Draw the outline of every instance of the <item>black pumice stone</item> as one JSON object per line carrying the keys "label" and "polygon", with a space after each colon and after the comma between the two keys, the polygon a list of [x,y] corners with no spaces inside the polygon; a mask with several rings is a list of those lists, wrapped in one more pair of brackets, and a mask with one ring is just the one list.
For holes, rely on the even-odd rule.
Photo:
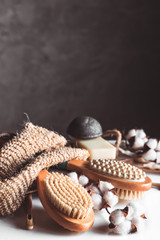
{"label": "black pumice stone", "polygon": [[86,139],[95,138],[101,136],[103,132],[102,133],[102,128],[100,123],[95,119],[91,117],[87,116],[80,116],[76,118],[72,120],[72,121],[69,125],[67,129],[67,134],[74,138],[81,139]]}

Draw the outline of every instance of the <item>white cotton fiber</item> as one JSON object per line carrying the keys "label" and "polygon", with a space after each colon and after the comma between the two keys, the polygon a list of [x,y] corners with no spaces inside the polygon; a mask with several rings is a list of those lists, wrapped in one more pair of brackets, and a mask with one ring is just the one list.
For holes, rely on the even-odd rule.
{"label": "white cotton fiber", "polygon": [[103,198],[107,204],[111,207],[113,207],[117,204],[119,199],[117,195],[116,196],[113,192],[109,191],[106,191],[103,196]]}
{"label": "white cotton fiber", "polygon": [[133,205],[129,205],[127,206],[128,208],[128,213],[126,217],[127,220],[132,220],[134,215],[134,207],[131,206]]}
{"label": "white cotton fiber", "polygon": [[129,209],[131,207],[133,212],[132,217],[132,218],[136,218],[139,217],[145,213],[145,210],[143,205],[141,204],[139,204],[141,203],[137,201],[133,201],[128,204]]}
{"label": "white cotton fiber", "polygon": [[79,183],[78,178],[78,176],[76,172],[71,172],[67,174],[71,179],[77,183]]}
{"label": "white cotton fiber", "polygon": [[87,178],[85,175],[80,175],[79,178],[79,183],[83,186],[87,185],[89,182],[88,176]]}
{"label": "white cotton fiber", "polygon": [[124,213],[121,209],[117,209],[113,211],[112,211],[109,218],[110,222],[115,225],[118,225],[126,220],[125,219]]}
{"label": "white cotton fiber", "polygon": [[150,140],[149,138],[147,143],[146,141],[146,145],[151,149],[155,149],[157,146],[157,139],[154,139],[150,138]]}
{"label": "white cotton fiber", "polygon": [[131,222],[134,226],[135,224],[135,226],[137,230],[137,232],[140,232],[144,230],[145,220],[141,217],[136,217],[138,218],[133,218]]}
{"label": "white cotton fiber", "polygon": [[100,181],[98,185],[99,188],[102,193],[102,194],[109,190],[113,189],[114,187],[111,183],[104,181]]}
{"label": "white cotton fiber", "polygon": [[96,193],[93,193],[91,196],[93,204],[93,208],[96,210],[100,210],[102,207],[103,201],[102,196]]}
{"label": "white cotton fiber", "polygon": [[86,189],[87,191],[92,190],[94,190],[92,191],[98,194],[100,194],[100,191],[96,185],[93,184],[95,183],[91,183],[90,185],[86,187]]}
{"label": "white cotton fiber", "polygon": [[152,149],[151,149],[146,152],[142,154],[142,157],[147,161],[154,161],[156,158],[156,152]]}
{"label": "white cotton fiber", "polygon": [[132,130],[129,130],[125,138],[127,139],[125,140],[128,140],[132,137],[136,136],[136,130],[134,129],[130,129]]}
{"label": "white cotton fiber", "polygon": [[136,150],[140,149],[144,147],[144,140],[138,137],[136,137],[134,142],[132,148]]}
{"label": "white cotton fiber", "polygon": [[146,134],[143,129],[137,129],[136,136],[136,137],[141,138],[142,138],[142,139],[146,137]]}
{"label": "white cotton fiber", "polygon": [[124,235],[129,233],[131,230],[131,221],[127,220],[126,220],[120,224],[116,227],[114,228],[112,232],[116,234]]}

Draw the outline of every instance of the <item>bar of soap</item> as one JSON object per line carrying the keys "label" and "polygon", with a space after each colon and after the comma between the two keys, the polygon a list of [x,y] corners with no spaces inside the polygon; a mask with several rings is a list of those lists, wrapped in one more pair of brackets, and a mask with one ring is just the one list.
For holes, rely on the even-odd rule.
{"label": "bar of soap", "polygon": [[105,139],[101,137],[97,137],[97,138],[85,140],[76,139],[75,142],[76,142],[76,146],[79,147],[84,148],[88,150],[90,154],[90,160],[95,159],[115,159],[116,157],[116,148],[106,140]]}

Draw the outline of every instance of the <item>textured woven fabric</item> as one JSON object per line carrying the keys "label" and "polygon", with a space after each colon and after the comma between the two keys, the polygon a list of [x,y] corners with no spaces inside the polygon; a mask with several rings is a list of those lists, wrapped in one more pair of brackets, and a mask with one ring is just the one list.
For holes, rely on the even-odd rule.
{"label": "textured woven fabric", "polygon": [[59,163],[62,162],[76,158],[82,160],[86,160],[89,156],[88,150],[75,148],[67,147],[58,147],[60,148],[52,149],[48,150],[32,160],[32,162],[24,167],[18,175],[9,179],[3,180],[5,181],[0,181],[0,215],[5,215],[10,214],[17,210],[21,205],[24,199],[25,199],[25,195],[28,189],[32,184],[33,182],[37,177],[39,172],[43,169]]}
{"label": "textured woven fabric", "polygon": [[45,150],[43,149],[48,149],[52,147],[60,146],[64,146],[67,142],[65,138],[52,131],[50,131],[44,128],[38,126],[34,126],[31,122],[29,122],[25,124],[24,128],[21,133],[16,136],[2,147],[0,154],[0,180],[5,179],[3,178],[8,178],[18,173],[19,171],[24,165],[27,161],[29,159],[33,156],[38,152]]}

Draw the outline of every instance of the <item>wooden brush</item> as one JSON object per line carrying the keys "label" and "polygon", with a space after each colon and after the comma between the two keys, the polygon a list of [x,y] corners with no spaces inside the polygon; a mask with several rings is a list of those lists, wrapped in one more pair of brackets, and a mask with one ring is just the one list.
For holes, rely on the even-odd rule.
{"label": "wooden brush", "polygon": [[76,183],[69,177],[62,174],[56,173],[50,173],[46,170],[44,170],[39,173],[37,180],[38,194],[42,204],[51,218],[59,224],[68,230],[81,232],[86,231],[92,227],[94,220],[94,213],[92,209],[92,200],[90,196],[84,188],[80,184]]}
{"label": "wooden brush", "polygon": [[60,169],[66,169],[70,171],[75,171],[81,173],[82,173],[87,176],[90,180],[97,182],[100,180],[105,181],[112,183],[115,187],[120,199],[128,200],[135,199],[141,199],[143,196],[145,191],[149,190],[151,188],[152,182],[150,178],[146,176],[145,172],[138,168],[129,164],[127,164],[123,162],[115,160],[103,160],[99,159],[99,160],[84,161],[80,160],[71,160],[65,163],[61,164],[61,163],[56,166]]}

